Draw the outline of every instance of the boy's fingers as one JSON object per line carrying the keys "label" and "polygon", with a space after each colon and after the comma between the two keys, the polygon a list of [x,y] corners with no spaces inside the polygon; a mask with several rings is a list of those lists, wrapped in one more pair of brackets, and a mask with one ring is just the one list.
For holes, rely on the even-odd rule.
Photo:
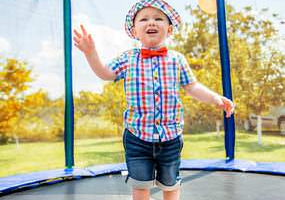
{"label": "boy's fingers", "polygon": [[77,43],[79,43],[81,41],[75,37],[72,39]]}
{"label": "boy's fingers", "polygon": [[87,35],[87,31],[85,29],[83,25],[80,25],[83,35],[86,36]]}
{"label": "boy's fingers", "polygon": [[231,116],[232,112],[231,114],[231,109],[228,107],[225,108],[226,116],[227,118]]}
{"label": "boy's fingers", "polygon": [[88,34],[88,40],[92,42],[93,42],[93,39],[91,34]]}
{"label": "boy's fingers", "polygon": [[74,29],[74,32],[77,37],[80,38],[82,37],[81,34],[77,32],[78,31]]}
{"label": "boy's fingers", "polygon": [[234,108],[235,108],[234,104],[231,103],[227,110],[228,115],[227,113],[228,117],[230,117],[234,112]]}
{"label": "boy's fingers", "polygon": [[235,107],[232,101],[224,97],[222,99],[224,103],[224,109],[226,113],[226,117],[228,118],[233,114],[234,108]]}

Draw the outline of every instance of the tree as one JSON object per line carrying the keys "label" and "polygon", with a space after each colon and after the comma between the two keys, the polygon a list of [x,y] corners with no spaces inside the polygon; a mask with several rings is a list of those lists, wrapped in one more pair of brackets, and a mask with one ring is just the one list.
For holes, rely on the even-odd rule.
{"label": "tree", "polygon": [[[231,59],[231,71],[234,101],[237,106],[236,114],[240,118],[244,118],[251,112],[259,114],[267,109],[272,105],[280,105],[285,97],[284,90],[285,81],[284,76],[284,64],[285,54],[277,48],[278,32],[271,21],[267,19],[262,19],[252,14],[250,6],[241,11],[237,11],[229,5],[227,5],[227,28]],[[180,32],[174,36],[173,48],[183,53],[186,57],[199,81],[221,94],[221,76],[217,29],[217,20],[215,16],[203,13],[200,9],[188,7],[187,8],[194,20],[193,24],[185,23]],[[188,111],[184,114],[191,120],[206,121],[212,124],[217,118],[221,118],[218,110],[210,110],[208,106],[197,103],[191,107],[191,116]],[[261,10],[260,15],[264,14],[268,10]],[[183,97],[185,104],[189,101]]]}
{"label": "tree", "polygon": [[18,125],[18,129],[17,131],[20,138],[30,141],[49,140],[54,140],[63,139],[64,131],[64,102],[63,98],[59,98],[54,100],[52,100],[48,97],[48,93],[41,90],[33,93],[26,96],[24,101],[23,106],[19,113],[22,115],[19,121]]}
{"label": "tree", "polygon": [[1,59],[0,62],[0,108],[1,112],[0,113],[0,143],[4,143],[8,141],[9,138],[13,137],[13,133],[10,132],[11,129],[16,122],[19,115],[19,111],[22,107],[24,92],[29,88],[29,84],[32,80],[31,75],[31,70],[27,63],[13,59]]}
{"label": "tree", "polygon": [[103,90],[102,97],[102,101],[103,99],[101,106],[103,106],[105,110],[104,115],[106,119],[116,124],[117,126],[117,135],[121,135],[123,128],[123,113],[126,108],[126,103],[123,86],[123,81],[118,82],[120,83],[112,83],[112,82],[105,85]]}
{"label": "tree", "polygon": [[99,115],[99,114],[101,111],[101,104],[103,101],[102,96],[101,94],[85,91],[80,91],[79,96],[75,98],[75,102],[76,112],[77,113],[81,116],[84,115]]}

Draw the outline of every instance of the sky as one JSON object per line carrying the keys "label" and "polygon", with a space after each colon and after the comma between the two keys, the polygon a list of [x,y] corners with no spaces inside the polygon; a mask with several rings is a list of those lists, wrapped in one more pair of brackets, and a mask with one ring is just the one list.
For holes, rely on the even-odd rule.
{"label": "sky", "polygon": [[[62,1],[44,0],[46,1],[30,0],[0,0],[0,22],[1,26],[0,33],[0,58],[11,57],[27,61],[33,70],[33,76],[35,80],[32,84],[32,91],[42,89],[48,92],[51,98],[56,98],[64,94],[63,42]],[[72,0],[72,19],[73,27],[77,29],[80,23],[85,25],[94,38],[98,52],[104,62],[107,62],[114,57],[118,55],[123,51],[132,47],[134,43],[124,32],[124,22],[125,16],[129,9],[137,0],[131,0]],[[91,70],[81,52],[74,47],[73,50],[73,86],[75,94],[82,90],[97,92],[101,92],[103,86],[106,82],[101,81]],[[285,11],[284,0],[226,0],[238,10],[246,6],[251,5],[255,11],[266,7],[270,9],[270,13],[278,13],[281,21],[285,19]],[[197,0],[167,0],[180,14],[184,22],[191,22],[191,17],[185,9],[185,5],[197,6]],[[278,25],[281,32],[285,37],[285,29],[284,25]],[[263,16],[267,18],[271,16]]]}

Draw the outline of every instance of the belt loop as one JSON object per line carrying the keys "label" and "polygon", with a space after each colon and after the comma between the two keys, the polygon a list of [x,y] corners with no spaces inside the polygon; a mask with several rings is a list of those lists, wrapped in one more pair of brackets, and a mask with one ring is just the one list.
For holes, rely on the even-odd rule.
{"label": "belt loop", "polygon": [[125,182],[126,184],[129,178],[129,175],[128,174],[125,180]]}

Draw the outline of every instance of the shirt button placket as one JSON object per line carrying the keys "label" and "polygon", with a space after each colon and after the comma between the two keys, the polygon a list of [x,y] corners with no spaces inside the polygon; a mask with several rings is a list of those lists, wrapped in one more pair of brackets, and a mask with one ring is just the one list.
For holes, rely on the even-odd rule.
{"label": "shirt button placket", "polygon": [[[155,116],[154,117],[156,130],[160,130],[160,90],[159,75],[158,70],[159,72],[157,59],[155,56],[152,61],[153,67],[153,72],[154,90],[154,100],[155,100],[154,104],[155,108],[154,113]],[[159,133],[153,136],[154,141],[160,140],[159,139]]]}

